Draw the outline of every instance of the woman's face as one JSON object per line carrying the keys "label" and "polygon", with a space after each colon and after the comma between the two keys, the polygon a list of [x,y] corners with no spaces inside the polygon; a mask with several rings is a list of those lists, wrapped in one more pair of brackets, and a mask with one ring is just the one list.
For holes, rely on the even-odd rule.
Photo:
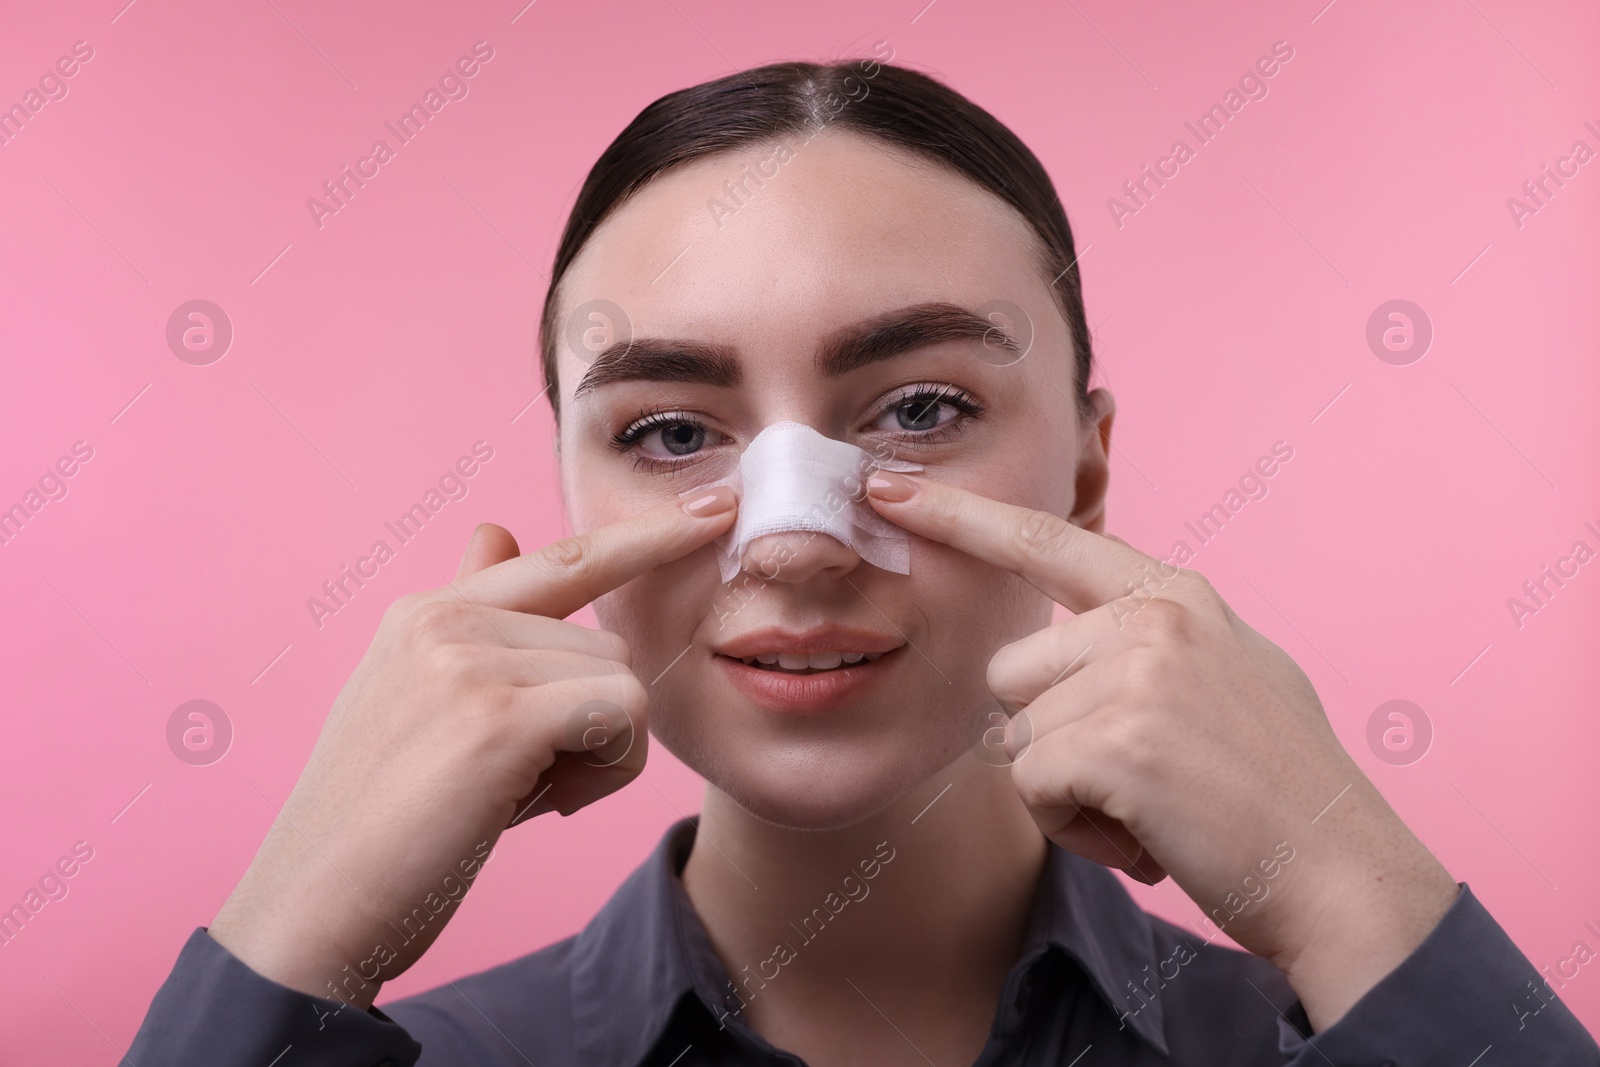
{"label": "woman's face", "polygon": [[[1071,339],[1034,260],[1035,235],[1012,208],[968,180],[864,138],[831,129],[797,148],[741,150],[705,158],[651,182],[600,226],[564,278],[557,344],[562,416],[558,439],[564,500],[575,532],[601,526],[736,471],[742,448],[767,425],[789,419],[872,452],[917,462],[928,477],[1099,529],[1107,475],[1100,432],[1110,430],[1110,396],[1096,389],[1094,421],[1075,412]],[[638,578],[594,603],[601,624],[628,640],[634,673],[650,687],[650,731],[685,763],[752,813],[777,824],[817,829],[849,825],[880,810],[972,747],[995,709],[984,681],[994,650],[1050,623],[1051,603],[1021,579],[938,543],[912,536],[910,574],[881,571],[827,535],[776,534],[753,543],[740,576],[724,586],[711,545]],[[803,632],[832,624],[891,651],[854,671],[864,677],[848,698],[825,710],[782,708],[737,682],[738,672],[754,670],[720,651],[761,631]],[[997,300],[1023,309],[1028,323],[994,320],[1029,346],[1023,357],[977,337],[934,340],[841,371],[821,361],[854,326],[914,306],[940,302],[984,314]],[[579,389],[611,335],[581,346],[567,342],[576,311],[586,327],[588,301],[607,301],[625,313],[634,347],[628,373]],[[690,358],[662,353],[666,340],[690,350]]]}

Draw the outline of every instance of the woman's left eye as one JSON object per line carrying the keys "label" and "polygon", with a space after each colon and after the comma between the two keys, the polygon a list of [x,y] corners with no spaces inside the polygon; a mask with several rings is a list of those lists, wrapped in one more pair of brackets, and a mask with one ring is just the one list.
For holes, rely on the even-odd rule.
{"label": "woman's left eye", "polygon": [[963,416],[977,417],[983,410],[970,395],[954,387],[921,387],[892,399],[872,427],[873,429],[921,436],[945,429]]}

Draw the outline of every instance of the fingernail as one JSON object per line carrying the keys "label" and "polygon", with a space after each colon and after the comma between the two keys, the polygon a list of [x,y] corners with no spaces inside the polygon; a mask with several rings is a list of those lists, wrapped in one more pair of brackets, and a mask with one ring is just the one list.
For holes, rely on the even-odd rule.
{"label": "fingernail", "polygon": [[731,509],[737,501],[733,492],[729,486],[718,486],[686,502],[681,506],[689,515],[699,518],[703,518],[721,514]]}
{"label": "fingernail", "polygon": [[901,502],[909,499],[915,493],[916,483],[900,474],[879,470],[868,478],[868,494],[877,499],[889,502]]}

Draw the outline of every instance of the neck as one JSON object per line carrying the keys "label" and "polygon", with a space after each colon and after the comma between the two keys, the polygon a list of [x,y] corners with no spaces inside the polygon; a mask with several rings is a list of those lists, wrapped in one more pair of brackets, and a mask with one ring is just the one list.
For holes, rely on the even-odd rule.
{"label": "neck", "polygon": [[1018,958],[1049,847],[1019,800],[1008,771],[964,755],[879,813],[848,827],[826,831],[785,829],[760,819],[708,784],[695,844],[681,876],[687,893],[745,1007],[739,1015],[771,1040],[800,1044],[797,1028],[822,1009],[860,1008],[889,1015],[936,1012],[990,1020],[1006,974]]}

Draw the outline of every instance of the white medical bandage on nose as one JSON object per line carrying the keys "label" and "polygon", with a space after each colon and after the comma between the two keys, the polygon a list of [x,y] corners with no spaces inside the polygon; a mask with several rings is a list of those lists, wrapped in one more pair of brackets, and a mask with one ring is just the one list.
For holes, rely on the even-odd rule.
{"label": "white medical bandage on nose", "polygon": [[[865,482],[876,469],[910,472],[924,469],[914,462],[877,457],[858,446],[829,438],[799,422],[778,422],[767,427],[746,446],[737,474],[690,489],[684,497],[727,483],[740,495],[738,518],[732,530],[715,540],[722,582],[730,582],[740,571],[745,550],[754,539],[776,532],[809,532],[827,534],[851,548],[865,561],[884,570],[905,574],[910,572],[910,536],[904,529],[876,514],[865,500]],[[752,562],[766,572],[781,569],[780,560]]]}

